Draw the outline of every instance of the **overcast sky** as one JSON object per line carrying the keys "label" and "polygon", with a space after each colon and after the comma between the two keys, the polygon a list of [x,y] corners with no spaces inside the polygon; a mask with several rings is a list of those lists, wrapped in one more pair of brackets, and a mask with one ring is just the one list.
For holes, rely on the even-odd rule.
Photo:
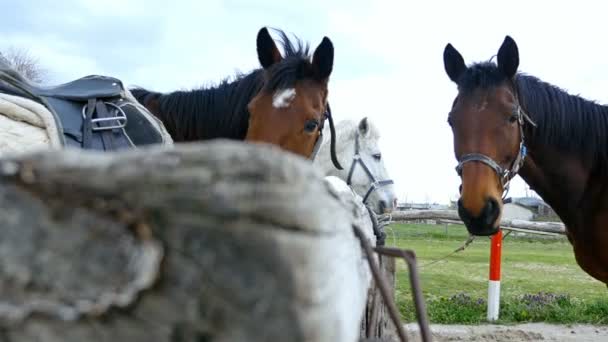
{"label": "overcast sky", "polygon": [[[456,197],[459,181],[454,169],[456,163],[452,150],[452,134],[445,120],[457,89],[444,73],[442,52],[449,41],[461,52],[467,63],[488,59],[495,54],[507,33],[514,38],[520,49],[520,70],[600,103],[608,103],[608,27],[604,19],[606,12],[603,2],[569,1],[383,1],[325,0],[289,1],[146,0],[62,1],[0,0],[0,50],[9,47],[28,48],[50,72],[51,82],[62,82],[90,74],[101,74],[119,77],[126,85],[138,85],[161,91],[168,91],[212,84],[238,71],[247,72],[258,67],[255,42],[257,32],[263,26],[280,28],[309,42],[313,48],[327,35],[335,45],[334,71],[330,81],[330,100],[335,119],[358,119],[368,115],[381,129],[383,155],[401,200],[446,202]],[[525,195],[525,183],[518,177],[512,185],[511,196]]]}

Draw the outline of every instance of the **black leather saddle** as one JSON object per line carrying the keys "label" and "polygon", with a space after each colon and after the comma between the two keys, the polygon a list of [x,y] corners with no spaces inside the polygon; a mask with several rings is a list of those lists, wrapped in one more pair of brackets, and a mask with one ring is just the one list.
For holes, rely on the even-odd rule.
{"label": "black leather saddle", "polygon": [[162,144],[164,140],[162,134],[150,121],[146,116],[152,117],[151,113],[126,97],[124,86],[120,80],[112,77],[95,75],[88,76],[60,85],[49,87],[40,87],[32,84],[15,71],[0,61],[0,92],[28,98],[44,105],[54,116],[60,131],[63,131],[63,137],[60,137],[64,145],[89,149],[109,151],[151,144]]}

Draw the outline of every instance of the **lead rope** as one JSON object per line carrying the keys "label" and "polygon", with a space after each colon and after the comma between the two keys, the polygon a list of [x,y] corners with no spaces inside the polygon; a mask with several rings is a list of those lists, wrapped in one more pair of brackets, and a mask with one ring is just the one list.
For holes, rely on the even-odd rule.
{"label": "lead rope", "polygon": [[370,206],[365,204],[369,216],[372,223],[373,232],[376,238],[376,246],[384,246],[386,237],[386,233],[384,231],[384,226],[387,225],[384,221],[379,220],[376,214]]}
{"label": "lead rope", "polygon": [[469,236],[465,242],[459,247],[455,249],[455,250],[444,256],[431,262],[421,265],[420,268],[422,268],[430,266],[435,264],[448,258],[455,254],[465,250],[475,239],[475,235],[469,234]]}

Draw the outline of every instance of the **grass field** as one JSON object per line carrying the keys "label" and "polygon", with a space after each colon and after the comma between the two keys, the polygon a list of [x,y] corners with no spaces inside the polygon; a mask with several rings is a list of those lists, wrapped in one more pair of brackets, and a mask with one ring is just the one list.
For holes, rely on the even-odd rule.
{"label": "grass field", "polygon": [[[504,240],[502,253],[501,292],[501,323],[541,321],[557,323],[581,323],[608,324],[608,290],[605,285],[595,280],[582,271],[575,262],[571,246],[565,238],[541,237],[537,235],[517,236],[511,234]],[[447,229],[441,225],[393,224],[387,228],[387,244],[415,250],[418,257],[419,270],[431,323],[461,324],[485,322],[488,279],[489,241],[488,237],[478,237],[467,249],[433,265],[424,265],[446,255],[463,244],[468,235],[464,226],[451,225]],[[410,289],[404,262],[398,262],[397,273],[397,301],[405,321],[414,321]]]}

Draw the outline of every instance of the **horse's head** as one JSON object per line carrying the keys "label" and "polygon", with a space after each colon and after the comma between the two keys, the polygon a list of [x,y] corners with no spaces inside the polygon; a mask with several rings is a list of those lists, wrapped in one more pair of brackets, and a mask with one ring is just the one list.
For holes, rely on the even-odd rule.
{"label": "horse's head", "polygon": [[[353,140],[348,142],[351,147],[345,151],[345,157],[353,160],[352,170],[347,170],[350,176],[350,184],[354,191],[363,197],[367,203],[371,204],[376,213],[380,214],[391,212],[395,209],[397,200],[393,183],[385,166],[379,144],[380,133],[373,123],[364,117],[358,124]],[[358,166],[355,162],[357,157],[360,161]],[[346,160],[343,156],[340,160]]]}
{"label": "horse's head", "polygon": [[325,36],[311,58],[308,54],[308,48],[299,41],[294,45],[282,31],[281,35],[285,56],[282,55],[266,28],[262,28],[257,35],[257,50],[259,60],[263,68],[264,84],[261,90],[250,102],[248,108],[250,113],[249,126],[245,140],[249,141],[270,143],[292,152],[308,158],[312,157],[316,143],[320,138],[326,117],[331,120],[329,124],[333,125],[327,100],[328,94],[328,82],[333,67],[334,49],[330,40]]}
{"label": "horse's head", "polygon": [[337,176],[343,180],[378,214],[390,212],[396,207],[396,197],[393,182],[390,178],[386,169],[379,145],[380,134],[376,126],[368,118],[363,118],[359,123],[349,120],[343,120],[336,125],[337,141],[337,148],[341,162],[345,163],[346,169],[338,171],[333,166],[328,153],[330,146],[329,142],[324,142],[320,149],[318,158],[315,159],[315,165],[321,169],[325,175]]}
{"label": "horse's head", "polygon": [[523,142],[523,120],[529,119],[519,105],[515,83],[515,79],[519,62],[518,49],[513,39],[507,35],[498,52],[497,63],[487,62],[480,63],[467,67],[460,53],[449,43],[444,49],[444,65],[449,78],[458,85],[458,92],[447,120],[453,131],[455,156],[458,161],[457,171],[462,179],[461,196],[458,202],[458,213],[472,235],[492,235],[498,231],[502,207],[502,195],[508,188],[508,183],[522,165],[526,152]]}

